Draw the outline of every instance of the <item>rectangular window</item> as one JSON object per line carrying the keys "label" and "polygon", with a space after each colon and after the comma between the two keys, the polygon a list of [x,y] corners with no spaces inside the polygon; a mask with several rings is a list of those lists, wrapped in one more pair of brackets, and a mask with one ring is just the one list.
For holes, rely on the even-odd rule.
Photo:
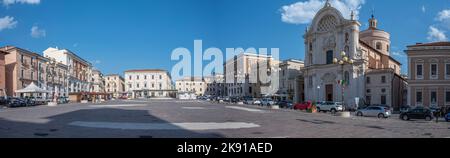
{"label": "rectangular window", "polygon": [[132,80],[132,76],[130,74],[129,79],[130,80]]}
{"label": "rectangular window", "polygon": [[416,65],[416,78],[419,79],[423,79],[423,65],[419,64],[421,65]]}
{"label": "rectangular window", "polygon": [[450,103],[450,91],[446,91],[446,103]]}
{"label": "rectangular window", "polygon": [[370,81],[370,77],[367,77],[366,79],[366,83],[369,84],[370,84],[371,80]]}
{"label": "rectangular window", "polygon": [[438,71],[437,64],[431,64],[430,69],[431,69],[430,72],[430,76],[431,74],[430,78],[435,79],[437,79],[437,74],[438,76],[437,71]]}
{"label": "rectangular window", "polygon": [[423,92],[419,91],[417,92],[416,93],[416,103],[418,104],[422,104],[422,93]]}
{"label": "rectangular window", "polygon": [[381,79],[381,83],[386,83],[386,76],[382,76]]}
{"label": "rectangular window", "polygon": [[382,95],[384,96],[381,96],[381,103],[382,105],[386,105],[387,101],[386,100],[386,96]]}
{"label": "rectangular window", "polygon": [[437,92],[436,91],[432,91],[430,94],[430,101],[432,105],[436,105],[437,101]]}
{"label": "rectangular window", "polygon": [[333,64],[333,51],[327,51],[326,54],[326,64]]}
{"label": "rectangular window", "polygon": [[371,96],[366,96],[366,104],[370,105],[371,103]]}
{"label": "rectangular window", "polygon": [[450,79],[450,64],[446,64],[446,71],[445,69],[446,73],[446,78],[449,79]]}

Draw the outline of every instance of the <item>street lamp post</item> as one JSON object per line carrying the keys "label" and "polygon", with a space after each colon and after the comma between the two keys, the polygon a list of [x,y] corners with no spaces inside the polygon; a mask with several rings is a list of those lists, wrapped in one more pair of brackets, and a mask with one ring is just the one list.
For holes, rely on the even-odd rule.
{"label": "street lamp post", "polygon": [[346,80],[345,75],[344,66],[347,65],[352,65],[354,64],[354,60],[350,58],[346,52],[344,51],[343,50],[340,54],[341,59],[335,58],[333,59],[333,63],[335,64],[339,64],[341,66],[342,76],[342,80],[338,83],[340,83],[342,88],[341,91],[341,97],[342,105],[345,106],[345,102],[344,95],[345,84],[349,82],[349,81]]}

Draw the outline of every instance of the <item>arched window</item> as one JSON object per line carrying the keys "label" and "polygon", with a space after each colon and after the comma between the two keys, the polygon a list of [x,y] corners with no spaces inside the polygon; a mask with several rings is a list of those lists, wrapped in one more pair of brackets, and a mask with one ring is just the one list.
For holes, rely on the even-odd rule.
{"label": "arched window", "polygon": [[344,47],[346,48],[344,49],[346,53],[350,53],[350,49],[348,45]]}
{"label": "arched window", "polygon": [[349,39],[349,34],[347,33],[345,33],[345,43],[348,43]]}
{"label": "arched window", "polygon": [[385,46],[388,47],[386,49],[388,53],[390,50],[390,46],[389,45]]}
{"label": "arched window", "polygon": [[381,42],[377,42],[376,44],[376,48],[377,50],[381,50],[382,48]]}

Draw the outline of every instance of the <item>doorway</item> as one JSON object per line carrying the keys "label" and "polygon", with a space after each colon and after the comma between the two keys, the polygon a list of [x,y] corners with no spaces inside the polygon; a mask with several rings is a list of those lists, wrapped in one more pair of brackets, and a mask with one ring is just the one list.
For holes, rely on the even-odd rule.
{"label": "doorway", "polygon": [[333,91],[334,93],[333,89],[333,85],[326,85],[326,101],[333,101]]}

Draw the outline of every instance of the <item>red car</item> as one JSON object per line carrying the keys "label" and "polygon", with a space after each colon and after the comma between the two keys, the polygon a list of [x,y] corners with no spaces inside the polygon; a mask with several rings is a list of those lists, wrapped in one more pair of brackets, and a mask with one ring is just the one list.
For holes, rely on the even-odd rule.
{"label": "red car", "polygon": [[310,102],[304,102],[306,103],[301,103],[297,104],[294,106],[294,110],[306,110],[312,108],[312,103]]}

